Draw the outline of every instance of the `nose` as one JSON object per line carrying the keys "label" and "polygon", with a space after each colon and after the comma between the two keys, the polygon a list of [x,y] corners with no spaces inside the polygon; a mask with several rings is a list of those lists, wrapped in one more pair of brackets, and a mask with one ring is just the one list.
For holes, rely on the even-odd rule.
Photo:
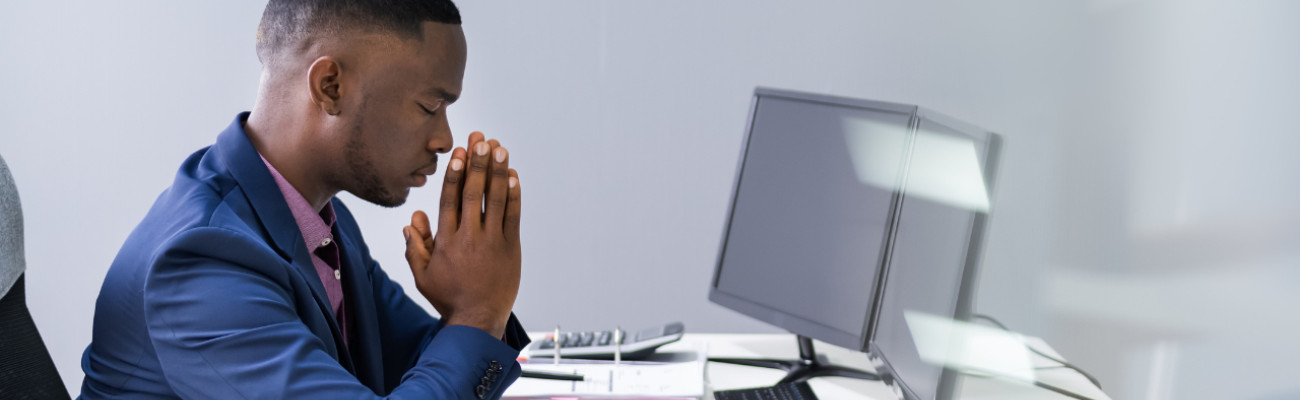
{"label": "nose", "polygon": [[429,151],[440,154],[449,152],[454,147],[454,142],[445,113],[441,113],[442,115],[432,132],[430,140],[427,142],[426,147]]}

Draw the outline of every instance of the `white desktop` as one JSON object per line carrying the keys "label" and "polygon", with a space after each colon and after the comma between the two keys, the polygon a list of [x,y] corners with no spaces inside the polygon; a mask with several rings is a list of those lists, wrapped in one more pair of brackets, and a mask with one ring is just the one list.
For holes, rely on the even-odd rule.
{"label": "white desktop", "polygon": [[[712,397],[719,390],[760,388],[753,391],[718,393],[728,399],[781,399],[812,395],[827,399],[949,400],[955,398],[1052,398],[1107,399],[1087,377],[1066,367],[1045,342],[974,322],[974,297],[985,234],[993,208],[993,188],[1002,143],[999,135],[918,106],[760,88],[754,93],[708,300],[791,333],[782,335],[692,334],[659,350],[663,353],[684,352],[695,354],[696,364],[682,363],[680,370],[705,375],[689,384],[708,388],[671,387],[674,398]],[[606,393],[591,385],[584,396],[634,396],[639,394],[612,390]]]}
{"label": "white desktop", "polygon": [[[797,358],[797,348],[789,345],[794,339],[792,334],[727,334],[687,333],[682,340],[660,348],[659,353],[691,353],[701,348],[712,357]],[[722,363],[706,363],[704,368],[699,397],[685,396],[680,398],[712,399],[713,391],[771,386],[785,376],[784,371]],[[970,376],[958,378],[955,398],[975,400],[1068,399],[1068,397],[1022,382]],[[808,380],[809,384],[820,399],[831,400],[844,399],[894,400],[899,398],[890,386],[878,381],[836,377],[822,377]],[[1035,357],[1033,361],[1037,380],[1059,387],[1093,400],[1110,400],[1106,394],[1082,375],[1041,357]],[[504,394],[506,398],[619,398],[608,394],[576,395],[569,391],[569,384],[557,381],[547,382],[529,378],[522,378]],[[819,342],[818,348],[829,363],[871,370],[871,363],[866,354]],[[1039,338],[1026,337],[1024,343],[1059,359],[1064,359]],[[525,370],[550,370],[551,359],[530,359],[521,364]],[[556,387],[557,382],[564,389],[539,397],[537,387]],[[639,398],[665,397],[671,393],[648,391],[633,395]],[[532,333],[535,338],[545,337],[546,332]],[[684,382],[668,382],[667,384],[681,384]],[[597,364],[609,367],[608,363]]]}

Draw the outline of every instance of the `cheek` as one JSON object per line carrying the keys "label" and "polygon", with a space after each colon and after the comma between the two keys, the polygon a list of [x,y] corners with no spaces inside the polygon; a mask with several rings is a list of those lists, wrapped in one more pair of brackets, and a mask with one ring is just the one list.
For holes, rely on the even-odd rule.
{"label": "cheek", "polygon": [[412,103],[408,104],[389,98],[368,100],[369,107],[365,110],[365,127],[368,156],[378,173],[391,179],[402,178],[429,164],[432,160],[425,149],[427,146],[425,133],[437,119],[428,117]]}
{"label": "cheek", "polygon": [[397,126],[392,126],[390,130],[385,130],[380,136],[382,143],[376,143],[375,165],[388,176],[404,178],[408,175],[413,174],[418,169],[428,165],[432,161],[424,148],[424,142],[416,135],[417,130],[403,129]]}

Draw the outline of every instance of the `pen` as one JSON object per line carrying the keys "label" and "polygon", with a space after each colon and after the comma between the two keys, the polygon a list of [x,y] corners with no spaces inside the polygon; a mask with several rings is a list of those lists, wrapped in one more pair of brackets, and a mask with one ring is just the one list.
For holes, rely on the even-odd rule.
{"label": "pen", "polygon": [[555,380],[576,381],[581,381],[585,380],[585,376],[578,374],[572,374],[555,372],[539,371],[531,371],[523,368],[522,373],[522,378],[529,378]]}
{"label": "pen", "polygon": [[614,363],[616,366],[621,364],[621,345],[623,333],[620,326],[616,326],[615,337]]}
{"label": "pen", "polygon": [[558,365],[560,361],[561,356],[560,355],[561,340],[560,335],[560,326],[556,325],[554,333],[554,345],[553,349],[554,359],[553,365]]}

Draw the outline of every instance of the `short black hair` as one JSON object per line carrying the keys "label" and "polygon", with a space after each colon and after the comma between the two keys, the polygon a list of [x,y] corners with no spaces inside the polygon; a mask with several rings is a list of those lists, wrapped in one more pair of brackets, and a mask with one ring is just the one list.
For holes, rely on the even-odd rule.
{"label": "short black hair", "polygon": [[260,60],[265,64],[271,56],[291,46],[295,46],[317,35],[341,34],[353,29],[396,33],[405,39],[421,37],[421,24],[425,21],[461,25],[461,19],[458,9],[451,0],[270,0],[265,9],[257,33],[257,53]]}

